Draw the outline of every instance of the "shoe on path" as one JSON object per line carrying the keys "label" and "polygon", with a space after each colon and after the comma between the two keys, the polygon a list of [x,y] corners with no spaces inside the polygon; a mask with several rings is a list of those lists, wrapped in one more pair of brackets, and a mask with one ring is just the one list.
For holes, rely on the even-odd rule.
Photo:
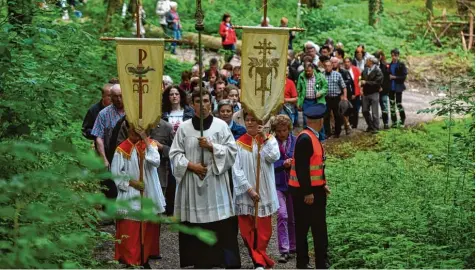
{"label": "shoe on path", "polygon": [[279,263],[287,263],[289,259],[289,254],[285,253],[281,254],[281,255],[278,260]]}

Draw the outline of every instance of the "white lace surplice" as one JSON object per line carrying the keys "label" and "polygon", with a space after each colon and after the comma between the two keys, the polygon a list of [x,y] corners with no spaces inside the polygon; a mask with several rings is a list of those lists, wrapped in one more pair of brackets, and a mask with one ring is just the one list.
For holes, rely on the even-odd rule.
{"label": "white lace surplice", "polygon": [[[255,208],[254,203],[247,191],[250,187],[256,189],[256,178],[258,146],[256,140],[252,139],[252,152],[244,148],[239,145],[236,161],[233,167],[233,176],[234,190],[236,195],[235,204],[235,211],[236,215],[254,215]],[[258,217],[265,217],[269,216],[276,212],[279,207],[279,205],[275,183],[274,166],[274,162],[279,160],[280,154],[277,141],[274,137],[270,137],[268,141],[263,145],[261,151],[260,186],[259,191],[260,201],[258,205]]]}
{"label": "white lace surplice", "polygon": [[[129,185],[129,180],[139,180],[139,163],[137,149],[134,147],[129,158],[119,151],[116,150],[111,166],[111,171],[118,190],[118,195],[117,200],[123,200],[127,201],[136,198],[140,197],[140,192]],[[160,184],[157,169],[160,164],[160,155],[157,148],[150,146],[146,148],[145,158],[143,163],[144,171],[144,197],[149,198],[153,201],[156,213],[163,213],[165,210],[165,201]],[[141,209],[141,204],[139,200],[130,201],[130,206],[133,210],[137,211]],[[119,209],[119,214],[127,216],[127,209]]]}
{"label": "white lace surplice", "polygon": [[207,176],[202,180],[195,174],[187,170],[188,162],[200,163],[200,157],[201,149],[198,143],[198,139],[200,136],[200,131],[193,128],[192,120],[188,120],[181,124],[175,136],[169,155],[172,165],[172,170],[177,182],[177,187],[175,199],[175,216],[182,221],[187,221],[193,223],[208,223],[226,219],[234,215],[233,205],[229,179],[227,171],[234,165],[237,148],[236,144],[232,134],[227,124],[223,121],[217,118],[213,118],[213,122],[209,129],[204,131],[204,135],[213,145],[214,150],[213,155],[209,150],[204,150],[204,161],[208,168]]}

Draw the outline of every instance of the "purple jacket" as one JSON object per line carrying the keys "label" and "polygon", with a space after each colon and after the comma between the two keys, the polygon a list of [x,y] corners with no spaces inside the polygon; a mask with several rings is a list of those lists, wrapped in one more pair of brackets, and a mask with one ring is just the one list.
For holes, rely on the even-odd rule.
{"label": "purple jacket", "polygon": [[284,150],[281,143],[278,139],[278,144],[280,148],[280,159],[274,163],[275,173],[275,178],[276,186],[277,190],[285,192],[288,191],[288,182],[290,169],[285,169],[283,165],[284,161],[289,158],[293,158],[295,145],[296,141],[296,137],[290,133],[287,140],[285,149]]}

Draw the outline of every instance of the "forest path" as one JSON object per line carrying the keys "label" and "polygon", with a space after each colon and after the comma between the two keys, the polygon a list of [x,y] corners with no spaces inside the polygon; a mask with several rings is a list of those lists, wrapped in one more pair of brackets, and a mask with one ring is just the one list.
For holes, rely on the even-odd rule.
{"label": "forest path", "polygon": [[[408,85],[408,90],[403,93],[403,103],[406,114],[406,126],[412,126],[419,123],[431,121],[435,118],[432,114],[417,114],[418,111],[430,107],[430,102],[443,94],[421,87],[418,82],[414,83],[410,82]],[[162,259],[158,260],[150,260],[150,265],[156,269],[174,269],[179,268],[178,233],[171,231],[169,226],[162,224],[161,229],[160,242]],[[273,215],[273,231],[272,238],[268,247],[268,254],[276,261],[275,269],[291,269],[295,268],[295,259],[293,258],[286,263],[278,263],[277,261],[280,255],[278,249],[276,215]],[[103,267],[116,268],[121,268],[123,265],[112,263],[114,256],[114,244],[113,240],[108,240],[96,249],[96,258],[104,264]],[[359,127],[349,136],[342,134],[340,139],[332,139],[325,143],[329,144],[337,144],[341,141],[353,140],[366,129],[366,123],[361,115],[359,122]],[[237,235],[238,239],[241,256],[242,268],[247,269],[252,269],[253,265],[247,250],[243,243],[240,235]],[[181,61],[194,62],[195,55],[195,51],[191,49],[183,49],[177,48],[177,55],[170,56]],[[204,64],[208,63],[209,59],[213,57],[221,58],[220,54],[213,52],[205,52],[204,57]],[[114,239],[115,227],[112,225],[102,227],[103,232],[109,234]],[[239,65],[239,58],[234,58],[232,64]],[[301,112],[299,122],[302,123],[302,115]],[[294,131],[298,132],[299,128]]]}

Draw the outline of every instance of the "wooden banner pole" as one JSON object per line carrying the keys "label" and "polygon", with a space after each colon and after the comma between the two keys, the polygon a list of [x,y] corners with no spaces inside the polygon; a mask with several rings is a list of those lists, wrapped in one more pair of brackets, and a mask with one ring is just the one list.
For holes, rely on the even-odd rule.
{"label": "wooden banner pole", "polygon": [[[140,231],[140,247],[141,261],[141,265],[145,265],[144,250],[144,238],[145,234],[144,229],[144,223],[141,218]],[[139,106],[139,126],[142,121],[143,90],[142,81],[142,77],[139,77],[138,82]],[[136,37],[141,39],[140,27],[141,23],[140,8],[140,0],[136,0]],[[144,174],[143,169],[143,165],[144,157],[138,150],[139,160],[139,181],[143,183],[143,176]],[[143,198],[143,191],[140,191],[141,199]],[[141,206],[141,210],[143,210],[143,201],[141,200]],[[139,67],[143,64],[139,63]],[[141,61],[140,56],[139,57],[139,61]]]}
{"label": "wooden banner pole", "polygon": [[[202,78],[203,70],[202,72],[203,67],[202,50],[201,41],[202,43],[202,31],[204,30],[204,26],[203,22],[204,16],[201,6],[201,0],[196,0],[196,10],[195,17],[196,21],[195,28],[198,32],[198,51],[199,73],[199,79],[200,101],[200,136],[203,137],[203,132],[204,128],[203,124],[204,118],[203,111]],[[205,166],[204,161],[204,150],[205,149],[201,148],[201,162],[202,166]]]}

